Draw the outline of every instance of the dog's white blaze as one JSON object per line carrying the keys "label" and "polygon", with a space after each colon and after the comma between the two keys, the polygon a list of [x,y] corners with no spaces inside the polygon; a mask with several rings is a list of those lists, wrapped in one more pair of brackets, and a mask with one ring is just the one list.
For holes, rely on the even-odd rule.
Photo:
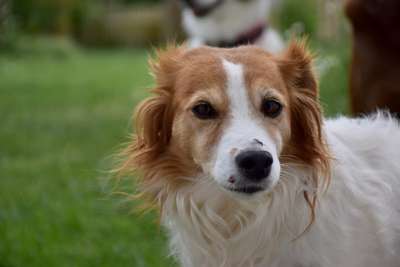
{"label": "dog's white blaze", "polygon": [[250,105],[245,87],[244,79],[243,74],[243,69],[242,65],[232,63],[223,59],[223,64],[227,77],[227,94],[229,98],[230,104],[230,111],[235,119],[247,119],[250,115]]}
{"label": "dog's white blaze", "polygon": [[[225,186],[230,186],[227,182],[230,176],[238,176],[238,172],[235,163],[234,159],[238,152],[249,149],[262,150],[268,151],[273,157],[274,161],[268,182],[271,187],[276,183],[279,177],[280,165],[278,160],[276,144],[275,144],[265,128],[261,124],[255,110],[252,106],[248,94],[244,80],[243,65],[233,63],[223,59],[223,65],[227,78],[226,90],[229,100],[229,112],[230,120],[229,125],[222,134],[217,150],[216,159],[213,170],[213,175],[218,182]],[[254,139],[260,140],[263,144],[261,147]],[[236,153],[231,153],[231,151],[236,151]]]}

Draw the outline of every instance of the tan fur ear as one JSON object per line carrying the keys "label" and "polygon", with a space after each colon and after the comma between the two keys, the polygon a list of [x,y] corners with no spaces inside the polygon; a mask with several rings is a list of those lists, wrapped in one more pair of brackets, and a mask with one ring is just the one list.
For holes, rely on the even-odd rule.
{"label": "tan fur ear", "polygon": [[185,51],[185,46],[178,47],[174,45],[168,45],[166,49],[161,50],[157,50],[155,58],[149,60],[149,65],[151,70],[151,74],[154,76],[156,83],[158,87],[163,87],[163,88],[172,86],[173,87],[176,75],[176,73],[180,68],[180,61]]}
{"label": "tan fur ear", "polygon": [[288,47],[284,53],[280,56],[278,60],[278,64],[284,79],[289,85],[291,87],[306,89],[314,93],[317,98],[318,92],[318,86],[312,66],[313,61],[314,57],[307,48],[307,43],[305,39],[301,40],[295,40],[291,41]]}
{"label": "tan fur ear", "polygon": [[171,134],[171,116],[170,97],[169,93],[159,88],[157,88],[152,91],[157,93],[158,95],[147,99],[140,103],[136,110],[134,118],[135,118],[136,137],[133,141],[136,143],[135,152],[139,152],[140,150],[142,156],[146,155],[144,160],[152,160],[165,150],[169,141]]}
{"label": "tan fur ear", "polygon": [[176,74],[179,69],[179,60],[183,52],[181,48],[171,47],[164,51],[158,51],[156,59],[149,62],[154,77],[157,85],[151,91],[154,96],[148,98],[142,101],[137,107],[134,116],[136,134],[134,134],[131,144],[124,153],[128,158],[120,169],[124,170],[132,170],[140,169],[140,171],[146,172],[146,166],[158,159],[168,147],[171,135],[172,128],[173,112],[172,100],[174,92],[174,83]]}
{"label": "tan fur ear", "polygon": [[172,132],[172,127],[174,112],[173,99],[175,88],[175,80],[180,68],[179,64],[185,48],[170,47],[165,51],[157,51],[158,57],[154,60],[150,61],[150,66],[156,82],[155,88],[151,90],[153,96],[146,99],[139,104],[134,115],[135,127],[135,132],[128,146],[121,154],[123,161],[119,168],[115,171],[120,175],[131,174],[133,172],[139,175],[135,178],[138,192],[134,197],[141,198],[145,200],[141,210],[147,210],[158,207],[167,194],[165,193],[179,183],[177,180],[182,172],[183,164],[176,164],[177,160],[175,155],[169,151],[169,145]]}
{"label": "tan fur ear", "polygon": [[[321,109],[318,97],[318,84],[312,68],[313,55],[307,50],[305,40],[299,41],[292,41],[286,51],[278,60],[278,65],[288,89],[290,98],[290,111],[291,135],[290,140],[282,152],[282,161],[293,162],[309,168],[312,172],[309,182],[314,191],[303,191],[305,201],[310,208],[310,222],[303,232],[307,231],[315,220],[315,208],[317,201],[316,189],[321,185],[328,186],[330,178],[330,156],[323,132],[322,127],[323,122]],[[321,181],[322,177],[327,179]]]}
{"label": "tan fur ear", "polygon": [[300,41],[292,41],[284,54],[278,60],[278,64],[284,80],[289,90],[290,100],[291,139],[286,149],[285,154],[289,155],[299,163],[309,165],[314,169],[325,174],[329,168],[329,155],[322,129],[322,113],[318,97],[318,84],[312,68],[312,63],[313,57],[306,47],[306,42],[302,40]]}

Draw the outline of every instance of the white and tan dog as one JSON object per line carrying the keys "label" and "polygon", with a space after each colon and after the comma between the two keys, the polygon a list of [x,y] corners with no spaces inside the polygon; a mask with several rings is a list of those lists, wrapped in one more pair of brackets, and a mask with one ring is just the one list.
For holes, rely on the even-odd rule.
{"label": "white and tan dog", "polygon": [[219,47],[234,47],[246,44],[255,44],[265,49],[270,52],[276,52],[281,50],[284,46],[282,39],[274,29],[267,24],[266,19],[270,12],[273,0],[183,0],[182,20],[184,29],[189,36],[189,46],[196,47],[203,45],[207,45]]}
{"label": "white and tan dog", "polygon": [[302,43],[293,42],[282,55],[272,55],[257,47],[250,46],[228,49],[202,47],[197,49],[173,48],[161,53],[157,62],[152,64],[156,80],[155,95],[141,103],[136,112],[136,134],[126,151],[127,159],[120,171],[137,171],[141,176],[138,189],[141,195],[160,210],[162,222],[169,231],[172,252],[184,267],[298,267],[378,267],[400,267],[400,129],[397,121],[381,113],[372,118],[323,120],[320,109],[317,82],[311,68],[311,58]]}

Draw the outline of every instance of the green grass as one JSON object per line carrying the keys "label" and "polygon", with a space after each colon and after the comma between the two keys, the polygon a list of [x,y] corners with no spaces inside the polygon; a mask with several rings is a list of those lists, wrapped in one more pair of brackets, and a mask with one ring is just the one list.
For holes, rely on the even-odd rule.
{"label": "green grass", "polygon": [[53,55],[40,57],[25,55],[21,57],[0,55],[0,267],[37,266],[167,266],[172,264],[165,259],[167,252],[164,235],[156,225],[154,215],[142,216],[132,214],[126,205],[121,205],[121,198],[109,196],[105,180],[108,175],[104,170],[110,167],[109,158],[126,138],[130,127],[129,120],[134,104],[144,96],[144,88],[151,84],[146,65],[146,53],[142,51],[98,52],[59,57]]}
{"label": "green grass", "polygon": [[[110,168],[110,157],[125,140],[130,130],[129,120],[133,107],[146,94],[143,89],[152,84],[151,79],[147,72],[145,50],[127,51],[102,51],[82,53],[77,52],[68,56],[42,53],[38,56],[28,54],[0,56],[0,267],[91,266],[175,266],[167,257],[166,237],[155,221],[154,214],[143,216],[130,213],[129,205],[123,204],[122,198],[108,195],[110,191],[104,179],[109,175],[104,171]],[[347,49],[340,47],[313,45],[323,57],[332,56],[338,61],[322,79],[322,99],[329,115],[346,110]]]}
{"label": "green grass", "polygon": [[348,87],[349,66],[350,54],[350,44],[345,38],[340,42],[335,42],[331,44],[323,44],[315,42],[311,42],[311,48],[317,56],[315,65],[320,66],[322,64],[330,66],[320,76],[319,80],[321,104],[327,117],[334,117],[340,114],[347,114],[349,110],[348,95],[347,89]]}

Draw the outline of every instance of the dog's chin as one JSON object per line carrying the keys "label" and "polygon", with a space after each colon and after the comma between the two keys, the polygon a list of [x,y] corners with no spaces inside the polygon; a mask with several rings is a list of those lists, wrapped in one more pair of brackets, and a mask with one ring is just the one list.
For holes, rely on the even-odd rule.
{"label": "dog's chin", "polygon": [[259,185],[242,185],[244,186],[228,187],[222,187],[226,190],[235,194],[243,196],[252,196],[267,191],[267,187],[266,187]]}
{"label": "dog's chin", "polygon": [[250,195],[261,192],[265,191],[265,188],[264,188],[260,186],[244,186],[242,187],[232,188],[231,191],[238,193],[249,195]]}

